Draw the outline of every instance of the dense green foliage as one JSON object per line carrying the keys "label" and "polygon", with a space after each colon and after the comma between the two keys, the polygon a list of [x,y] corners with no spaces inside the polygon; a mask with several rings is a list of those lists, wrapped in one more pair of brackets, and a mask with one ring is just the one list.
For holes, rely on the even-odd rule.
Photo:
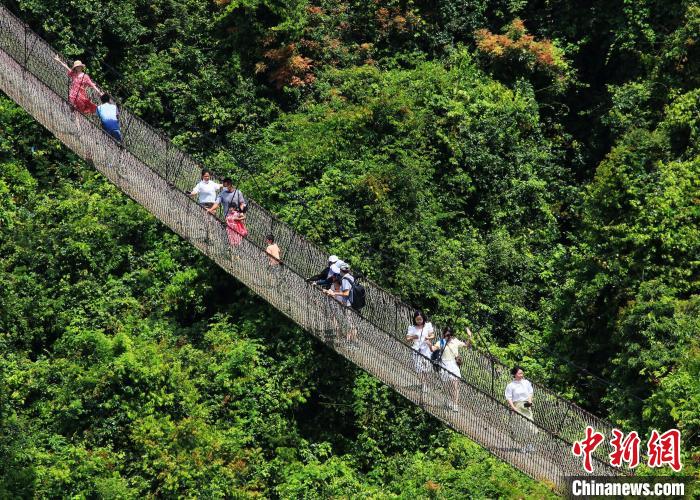
{"label": "dense green foliage", "polygon": [[347,495],[428,496],[439,490],[449,496],[511,496],[524,492],[546,497],[547,491],[466,440],[453,435],[367,375],[359,372],[251,295],[142,210],[34,125],[30,118],[4,98],[0,100],[0,123],[6,133],[1,140],[0,187],[3,191],[0,293],[0,350],[0,496],[137,498],[162,496],[322,498]]}
{"label": "dense green foliage", "polygon": [[[440,320],[478,326],[481,343],[506,361],[521,361],[533,379],[543,380],[580,404],[630,429],[682,429],[686,471],[700,463],[700,57],[700,9],[693,0],[611,2],[484,0],[476,2],[438,1],[109,0],[103,3],[20,0],[24,18],[68,56],[87,60],[90,75],[220,173],[233,173],[243,188],[300,230]],[[0,102],[0,229],[0,350],[0,493],[24,488],[27,494],[167,495],[239,491],[241,496],[314,497],[399,494],[422,497],[545,495],[544,490],[452,435],[322,348],[231,281],[52,141],[5,99]],[[98,61],[105,60],[125,75],[115,75]],[[256,170],[241,176],[243,159]]]}

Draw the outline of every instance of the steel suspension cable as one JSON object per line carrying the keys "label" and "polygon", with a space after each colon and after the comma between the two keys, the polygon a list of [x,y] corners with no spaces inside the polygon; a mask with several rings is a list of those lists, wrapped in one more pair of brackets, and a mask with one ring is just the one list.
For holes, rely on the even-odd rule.
{"label": "steel suspension cable", "polygon": [[[588,375],[597,381],[609,387],[613,387],[618,391],[622,392],[639,401],[644,401],[639,397],[620,385],[606,379],[600,375],[592,372],[587,368],[574,363],[558,354],[546,349],[542,348],[545,352],[575,369],[580,374]],[[124,75],[118,70],[106,62],[93,51],[86,48],[83,53],[90,54],[91,59],[96,61],[117,79],[117,89],[121,89],[129,95],[134,95],[124,84]],[[196,125],[191,126],[198,132],[199,136],[216,149],[224,147],[220,139]],[[254,170],[245,160],[233,158],[236,163],[243,165],[242,171],[247,173],[247,177],[252,180],[258,193],[265,193],[258,182],[258,176],[253,175]],[[511,327],[492,318],[495,327],[514,331]],[[161,107],[172,116],[177,116],[174,110],[168,105],[161,102]],[[374,250],[379,253],[382,258],[389,261],[394,257],[379,249]],[[131,114],[125,127],[125,135],[133,119]],[[170,143],[162,131],[158,131],[164,140],[167,147]],[[137,91],[143,94],[146,89],[140,83]],[[16,12],[21,11],[15,0],[11,0],[15,5]],[[417,310],[422,308],[418,306],[414,307],[406,304],[410,309]],[[527,338],[522,332],[514,332],[519,336]],[[300,197],[302,203],[308,203],[308,199]],[[212,172],[216,175],[216,169],[211,168]],[[265,179],[271,184],[270,179]],[[33,39],[34,45],[37,39]],[[529,338],[530,343],[535,345]]]}
{"label": "steel suspension cable", "polygon": [[[468,351],[462,378],[447,377],[447,384],[452,380],[471,396],[459,399],[460,408],[456,414],[446,414],[438,405],[421,403],[402,380],[414,378],[413,369],[416,353],[383,327],[326,297],[304,280],[305,271],[325,261],[326,254],[274,217],[274,222],[306,249],[291,255],[277,283],[285,283],[283,289],[270,290],[267,259],[261,240],[269,226],[272,215],[252,201],[254,217],[251,221],[251,237],[242,239],[235,249],[230,245],[225,225],[218,219],[205,212],[177,186],[186,184],[198,175],[200,167],[166,141],[143,122],[135,119],[123,149],[111,139],[94,120],[74,113],[66,106],[66,77],[57,73],[51,58],[52,49],[37,37],[40,46],[39,55],[30,57],[16,41],[31,32],[26,26],[1,7],[0,47],[5,55],[1,62],[9,69],[1,77],[4,90],[70,147],[84,157],[91,159],[98,168],[129,195],[274,306],[356,364],[379,377],[400,393],[423,407],[448,425],[471,436],[496,455],[518,465],[524,471],[534,476],[560,477],[564,467],[569,471],[575,469],[566,447],[581,433],[581,423],[591,423],[604,430],[609,424],[538,386],[542,405],[533,424],[541,429],[542,450],[530,457],[514,457],[510,451],[499,449],[498,443],[505,443],[504,423],[492,417],[502,414],[505,406],[494,386],[504,387],[503,366],[498,366],[489,388],[484,388],[480,377],[486,359],[476,351]],[[384,307],[394,301],[395,327],[399,322],[399,310],[410,315],[411,311],[395,297],[372,284],[368,289],[368,300],[377,299],[375,307]],[[333,331],[336,338],[349,330],[355,330],[359,340],[355,350],[327,339],[324,332]],[[446,388],[440,375],[431,386],[430,398],[445,397]],[[165,174],[173,171],[167,165],[167,161],[178,161],[185,166],[178,178],[166,178]],[[141,162],[148,152],[157,156],[157,161]],[[525,419],[518,414],[505,420],[519,422]],[[600,460],[601,473],[611,473]],[[74,120],[81,126],[81,133],[76,133]],[[488,423],[480,431],[478,422]]]}

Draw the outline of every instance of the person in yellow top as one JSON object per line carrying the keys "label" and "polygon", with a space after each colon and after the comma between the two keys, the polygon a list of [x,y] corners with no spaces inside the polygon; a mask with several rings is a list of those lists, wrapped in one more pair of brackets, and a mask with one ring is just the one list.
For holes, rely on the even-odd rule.
{"label": "person in yellow top", "polygon": [[448,391],[450,395],[450,400],[447,406],[454,412],[458,412],[459,386],[461,375],[459,366],[461,363],[461,359],[459,355],[459,347],[470,347],[472,340],[472,331],[467,327],[468,341],[464,342],[456,338],[451,327],[445,327],[442,334],[442,338],[432,346],[432,351],[441,351],[440,362],[440,376],[442,380],[448,384]]}

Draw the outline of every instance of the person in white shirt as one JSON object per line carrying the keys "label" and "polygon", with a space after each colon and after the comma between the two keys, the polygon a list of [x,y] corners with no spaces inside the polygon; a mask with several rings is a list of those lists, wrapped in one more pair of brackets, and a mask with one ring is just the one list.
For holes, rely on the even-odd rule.
{"label": "person in white shirt", "polygon": [[437,342],[432,348],[433,351],[441,350],[440,361],[440,376],[443,381],[449,384],[448,391],[450,395],[450,399],[447,405],[453,412],[458,412],[459,387],[461,376],[460,368],[461,360],[459,353],[459,347],[470,347],[472,339],[472,331],[467,327],[468,341],[464,342],[455,337],[452,328],[445,327],[442,334],[442,339]]}
{"label": "person in white shirt", "polygon": [[432,340],[434,337],[434,329],[432,323],[429,322],[423,312],[415,311],[413,318],[413,325],[408,327],[406,337],[407,342],[411,343],[414,350],[414,362],[415,370],[418,376],[421,387],[421,402],[424,394],[427,392],[427,386],[428,378],[431,367],[430,361]]}
{"label": "person in white shirt", "polygon": [[[329,268],[333,271],[332,285],[330,289],[326,292],[347,308],[343,310],[343,316],[346,333],[346,341],[349,349],[359,350],[358,339],[358,333],[356,324],[357,314],[351,310],[352,298],[352,286],[354,282],[354,278],[350,273],[350,268],[348,264],[339,260]],[[335,272],[336,268],[338,272]]]}
{"label": "person in white shirt", "polygon": [[[533,434],[537,433],[537,429],[530,423],[534,421],[532,410],[533,386],[528,380],[524,378],[524,370],[519,366],[514,366],[511,371],[513,379],[507,386],[505,392],[505,397],[512,411],[518,413],[530,421],[528,422],[521,418],[512,418],[513,423],[512,430],[515,439],[522,440],[528,440]],[[529,443],[522,450],[527,453],[534,450],[533,444]]]}
{"label": "person in white shirt", "polygon": [[211,180],[211,172],[204,168],[201,175],[201,180],[192,190],[189,194],[193,197],[199,194],[198,203],[204,208],[209,209],[213,207],[217,197],[217,192],[222,186],[222,185]]}
{"label": "person in white shirt", "polygon": [[101,121],[103,127],[106,132],[115,139],[118,143],[122,144],[122,136],[119,124],[119,110],[112,100],[109,94],[104,93],[101,97],[101,105],[97,107],[97,113]]}

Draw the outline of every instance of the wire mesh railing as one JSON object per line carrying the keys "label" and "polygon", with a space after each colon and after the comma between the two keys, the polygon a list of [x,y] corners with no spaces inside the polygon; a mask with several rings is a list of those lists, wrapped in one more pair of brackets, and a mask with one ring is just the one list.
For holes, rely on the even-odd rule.
{"label": "wire mesh railing", "polygon": [[[412,321],[413,308],[370,280],[364,280],[367,305],[359,314],[323,294],[304,279],[324,267],[328,254],[251,199],[247,216],[248,236],[235,245],[231,245],[225,224],[205,211],[183,192],[198,182],[201,168],[192,158],[178,149],[165,137],[127,109],[120,110],[124,145],[119,145],[102,130],[95,117],[76,114],[67,104],[68,76],[54,60],[52,48],[4,7],[0,7],[0,43],[3,90],[76,153],[93,162],[100,171],[133,199],[283,313],[341,354],[374,375],[454,429],[467,435],[496,455],[536,478],[548,480],[562,489],[564,476],[579,474],[581,462],[570,453],[571,445],[589,425],[609,436],[612,426],[536,383],[534,425],[505,405],[503,393],[510,378],[507,368],[493,358],[475,349],[464,350],[460,378],[430,370],[427,376],[428,392],[423,395],[414,370],[416,353],[402,341],[406,327]],[[271,266],[264,248],[264,237],[272,232],[284,250],[284,266]],[[598,476],[618,473],[607,465],[607,454],[611,451],[607,443],[598,448],[594,457]],[[459,386],[457,412],[450,408],[452,382]],[[523,442],[535,443],[534,451],[523,452]],[[349,333],[357,342],[347,342]]]}

